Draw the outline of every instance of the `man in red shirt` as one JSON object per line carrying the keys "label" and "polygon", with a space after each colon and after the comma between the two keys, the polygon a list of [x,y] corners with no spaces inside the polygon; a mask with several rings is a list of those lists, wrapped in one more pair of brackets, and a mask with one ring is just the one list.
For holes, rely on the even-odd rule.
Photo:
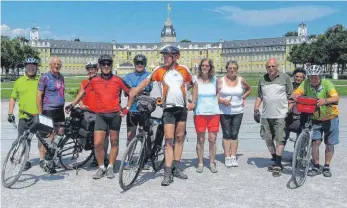
{"label": "man in red shirt", "polygon": [[[102,74],[91,79],[86,88],[95,92],[96,106],[95,112],[96,114],[96,120],[94,130],[94,135],[95,155],[97,159],[99,167],[93,177],[95,179],[99,179],[106,175],[109,178],[114,178],[115,176],[113,169],[113,166],[117,158],[119,146],[119,132],[121,125],[121,116],[127,113],[129,108],[125,109],[123,114],[121,111],[120,100],[121,90],[128,94],[131,88],[119,77],[112,74],[112,68],[113,60],[110,55],[104,54],[97,60]],[[104,162],[104,149],[103,147],[107,129],[109,129],[110,133],[111,150],[109,158],[110,158],[109,164],[106,169]],[[83,89],[69,106],[66,107],[66,111],[69,112],[71,108],[77,104],[86,94],[86,90]]]}
{"label": "man in red shirt", "polygon": [[[97,75],[98,69],[97,62],[91,61],[93,62],[88,62],[85,67],[89,78],[82,81],[80,87],[79,92],[85,89],[86,93],[86,94],[83,99],[79,102],[79,106],[83,109],[87,109],[92,112],[96,112],[96,101],[95,92],[93,91],[89,88],[86,89],[87,84],[89,83],[90,79]],[[107,158],[107,154],[108,146],[109,143],[107,139],[104,144],[105,157],[104,158],[104,163],[106,166],[109,162]],[[94,155],[94,159],[91,165],[93,167],[98,166],[98,164],[95,156]],[[106,140],[109,136],[109,131],[107,131],[106,134]]]}

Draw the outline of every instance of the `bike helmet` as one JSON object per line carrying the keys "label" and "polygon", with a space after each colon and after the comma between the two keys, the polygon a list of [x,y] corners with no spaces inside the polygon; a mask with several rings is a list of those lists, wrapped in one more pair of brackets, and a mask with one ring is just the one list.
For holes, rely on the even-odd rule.
{"label": "bike helmet", "polygon": [[168,46],[164,48],[160,51],[160,54],[164,54],[162,55],[167,54],[173,55],[176,54],[180,54],[180,52],[179,48],[178,48],[174,46]]}
{"label": "bike helmet", "polygon": [[145,66],[147,64],[147,60],[146,56],[145,56],[141,54],[137,54],[134,58],[133,63],[134,61],[134,64],[138,62],[143,63]]}
{"label": "bike helmet", "polygon": [[314,76],[314,75],[318,76],[322,76],[323,74],[323,68],[321,66],[317,65],[311,65],[313,66],[309,66],[307,70],[307,76]]}
{"label": "bike helmet", "polygon": [[94,61],[90,61],[92,62],[88,62],[85,66],[86,69],[93,68],[97,68],[97,63]]}
{"label": "bike helmet", "polygon": [[112,63],[113,63],[113,59],[110,55],[106,54],[103,54],[103,56],[102,54],[98,60],[98,62],[99,64],[104,61],[108,61]]}
{"label": "bike helmet", "polygon": [[25,58],[24,65],[25,66],[29,64],[31,64],[38,65],[39,61],[35,58],[27,58],[26,60]]}

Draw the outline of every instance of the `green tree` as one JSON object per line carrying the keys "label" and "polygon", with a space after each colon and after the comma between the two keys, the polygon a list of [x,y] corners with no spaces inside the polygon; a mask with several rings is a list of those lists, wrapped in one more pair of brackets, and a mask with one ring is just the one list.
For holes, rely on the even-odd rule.
{"label": "green tree", "polygon": [[190,42],[192,41],[188,39],[184,39],[179,42]]}
{"label": "green tree", "polygon": [[282,36],[285,37],[298,36],[298,32],[296,31],[290,31],[286,33]]}
{"label": "green tree", "polygon": [[[40,60],[39,55],[39,53],[32,47],[28,45],[28,40],[24,37],[18,37],[11,39],[9,37],[5,36],[1,36],[1,68],[6,71],[5,72],[7,76],[12,68],[13,71],[16,67],[16,66],[22,63],[23,63],[26,58],[31,57],[36,58]],[[19,73],[17,70],[17,74]]]}

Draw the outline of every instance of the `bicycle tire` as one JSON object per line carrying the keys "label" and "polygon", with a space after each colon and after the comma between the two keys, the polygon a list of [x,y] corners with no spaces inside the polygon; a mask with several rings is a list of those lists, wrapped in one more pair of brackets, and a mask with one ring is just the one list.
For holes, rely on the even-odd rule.
{"label": "bicycle tire", "polygon": [[[129,143],[129,144],[123,156],[120,167],[119,174],[119,183],[121,188],[125,191],[131,188],[133,185],[142,169],[144,161],[144,138],[136,137]],[[124,169],[126,168],[126,163],[127,161],[129,166],[130,165],[134,164],[136,169],[133,177],[127,185],[125,182],[124,177],[124,172],[128,170]],[[139,153],[138,158],[134,157],[134,153],[136,150],[137,145],[141,146],[140,147],[140,151]],[[132,169],[132,168],[133,167],[129,168]]]}
{"label": "bicycle tire", "polygon": [[[164,144],[164,134],[163,125],[161,124],[158,128],[156,132],[154,143],[152,151],[152,164],[153,170],[157,172],[157,171],[161,170],[164,164],[165,160],[165,148],[163,142]],[[164,158],[160,159],[160,157],[162,154]]]}
{"label": "bicycle tire", "polygon": [[[87,152],[83,148],[78,142],[77,139],[69,138],[70,137],[65,137],[61,143],[59,144],[57,157],[59,158],[60,163],[63,167],[64,169],[69,170],[77,169],[81,168],[87,164],[87,163],[92,157],[94,155],[92,150],[90,150],[90,153],[86,153],[86,157],[82,158],[82,162],[77,162],[80,153]],[[64,152],[69,150],[72,149],[72,153],[68,154],[64,154]],[[72,154],[72,158],[65,158],[65,156],[70,155]],[[68,162],[73,161],[71,164]],[[74,156],[78,155],[77,156],[77,157]]]}
{"label": "bicycle tire", "polygon": [[299,136],[296,142],[296,143],[293,155],[292,164],[292,178],[296,186],[298,187],[302,186],[305,182],[307,177],[307,173],[309,168],[310,163],[311,151],[311,140],[309,131],[303,131]]}
{"label": "bicycle tire", "polygon": [[[2,171],[2,185],[7,188],[9,188],[15,183],[16,183],[19,178],[24,170],[25,166],[26,163],[29,157],[29,146],[28,142],[26,138],[21,137],[17,139],[16,139],[14,143],[12,145],[9,151],[6,156],[5,160],[3,164]],[[16,173],[13,177],[12,175],[13,180],[8,183],[7,184],[6,176],[5,172],[7,168],[7,163],[13,153],[12,154],[12,150],[16,150],[16,153],[19,149],[19,147],[24,144],[23,149],[20,154],[20,159],[18,160],[23,162],[22,163],[19,169],[18,173]]]}

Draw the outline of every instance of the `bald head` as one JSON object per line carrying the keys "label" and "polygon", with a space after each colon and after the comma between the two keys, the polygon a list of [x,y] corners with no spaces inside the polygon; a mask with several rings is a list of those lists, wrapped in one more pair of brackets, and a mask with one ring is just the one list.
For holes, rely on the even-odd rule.
{"label": "bald head", "polygon": [[266,69],[268,74],[270,78],[270,79],[274,79],[278,74],[279,73],[278,66],[279,65],[276,58],[270,58],[266,63]]}
{"label": "bald head", "polygon": [[276,58],[272,58],[268,59],[268,61],[266,63],[266,67],[269,65],[273,65],[278,66],[278,63]]}
{"label": "bald head", "polygon": [[61,57],[55,56],[51,57],[51,58],[49,62],[50,68],[52,73],[57,74],[59,74],[60,70],[62,66],[62,62],[60,58]]}
{"label": "bald head", "polygon": [[62,62],[60,58],[61,57],[55,56],[51,57],[51,58],[49,62],[50,65],[52,65],[52,63],[58,63],[56,62],[60,63],[61,66]]}

